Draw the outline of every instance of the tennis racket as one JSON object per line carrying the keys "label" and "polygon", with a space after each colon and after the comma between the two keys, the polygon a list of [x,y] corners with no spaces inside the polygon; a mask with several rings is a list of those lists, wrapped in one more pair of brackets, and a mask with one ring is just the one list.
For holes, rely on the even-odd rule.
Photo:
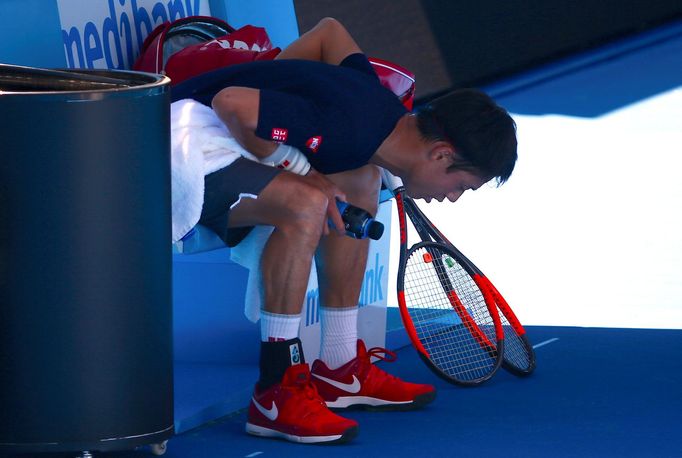
{"label": "tennis racket", "polygon": [[439,231],[419,208],[414,200],[406,195],[404,203],[406,212],[415,227],[422,238],[430,236],[436,241],[448,245],[450,249],[456,253],[455,258],[459,263],[465,266],[480,287],[489,291],[497,307],[501,313],[501,318],[505,341],[502,367],[518,376],[525,376],[531,374],[536,366],[535,353],[527,337],[526,332],[522,325],[507,302],[490,280]]}
{"label": "tennis racket", "polygon": [[492,296],[488,290],[479,288],[470,272],[466,272],[466,266],[457,261],[457,252],[442,241],[434,240],[424,230],[420,234],[423,240],[408,248],[408,234],[405,207],[405,190],[400,180],[385,172],[384,179],[388,187],[393,190],[397,204],[400,230],[400,254],[397,283],[397,294],[401,318],[410,340],[421,358],[434,373],[451,383],[468,386],[479,384],[491,378],[501,365],[504,343],[502,326]]}

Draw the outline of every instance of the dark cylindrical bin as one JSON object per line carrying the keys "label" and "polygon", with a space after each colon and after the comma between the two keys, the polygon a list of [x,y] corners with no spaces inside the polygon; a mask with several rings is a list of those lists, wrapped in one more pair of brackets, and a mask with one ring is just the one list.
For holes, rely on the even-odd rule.
{"label": "dark cylindrical bin", "polygon": [[60,72],[0,65],[0,336],[0,453],[115,450],[162,443],[173,434],[170,166],[169,80],[162,76],[135,72],[86,70]]}

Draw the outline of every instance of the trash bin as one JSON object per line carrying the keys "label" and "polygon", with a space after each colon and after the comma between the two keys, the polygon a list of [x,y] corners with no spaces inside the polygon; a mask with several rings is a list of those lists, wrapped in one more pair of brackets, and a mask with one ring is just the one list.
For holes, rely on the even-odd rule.
{"label": "trash bin", "polygon": [[170,165],[169,80],[164,76],[135,72],[99,70],[57,71],[0,64],[0,380],[0,453],[20,453],[122,450],[153,443],[156,451],[162,451],[173,432]]}

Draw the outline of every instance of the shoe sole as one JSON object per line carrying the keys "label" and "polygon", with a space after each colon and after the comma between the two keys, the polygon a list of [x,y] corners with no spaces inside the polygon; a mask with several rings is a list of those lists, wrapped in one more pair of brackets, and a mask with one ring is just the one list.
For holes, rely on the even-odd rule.
{"label": "shoe sole", "polygon": [[247,422],[245,429],[247,433],[256,436],[277,439],[283,439],[292,442],[306,444],[315,444],[324,445],[339,444],[348,442],[358,435],[358,427],[351,427],[339,435],[317,436],[297,436],[280,431],[252,424]]}
{"label": "shoe sole", "polygon": [[398,402],[363,396],[354,396],[340,397],[335,401],[327,401],[326,404],[329,409],[334,411],[345,410],[393,411],[407,411],[419,409],[432,402],[436,396],[436,391],[432,391],[415,397],[413,401]]}

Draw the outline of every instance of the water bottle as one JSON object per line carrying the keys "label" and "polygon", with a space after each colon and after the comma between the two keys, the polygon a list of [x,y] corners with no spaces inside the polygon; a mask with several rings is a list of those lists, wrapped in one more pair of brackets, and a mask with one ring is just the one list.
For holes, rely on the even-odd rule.
{"label": "water bottle", "polygon": [[[377,240],[381,237],[384,231],[384,225],[374,219],[370,213],[363,209],[339,200],[337,200],[337,207],[340,213],[344,223],[344,228],[347,236],[358,239],[363,239],[369,237],[370,239]],[[333,226],[331,219],[328,225]]]}

